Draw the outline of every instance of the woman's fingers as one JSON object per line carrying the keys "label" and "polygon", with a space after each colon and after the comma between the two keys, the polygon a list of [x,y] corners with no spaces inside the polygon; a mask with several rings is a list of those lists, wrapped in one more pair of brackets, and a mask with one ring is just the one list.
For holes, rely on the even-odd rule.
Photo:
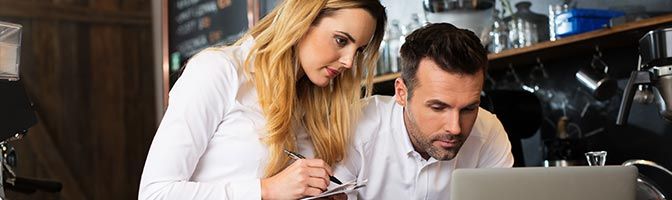
{"label": "woman's fingers", "polygon": [[319,189],[311,187],[308,187],[307,189],[306,187],[303,193],[304,196],[316,196],[322,193],[323,191]]}
{"label": "woman's fingers", "polygon": [[331,167],[325,162],[323,160],[319,159],[302,159],[305,160],[305,164],[309,167],[314,168],[320,168],[325,169],[328,174],[329,175],[333,174],[332,173]]}
{"label": "woman's fingers", "polygon": [[320,190],[321,190],[321,192],[326,190],[328,186],[329,182],[322,178],[314,178],[312,177],[307,179],[307,186],[312,188],[316,188]]}

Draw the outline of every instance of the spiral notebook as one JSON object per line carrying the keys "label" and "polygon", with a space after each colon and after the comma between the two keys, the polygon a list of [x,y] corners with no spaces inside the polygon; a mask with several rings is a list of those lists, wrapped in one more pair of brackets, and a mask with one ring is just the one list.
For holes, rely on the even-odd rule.
{"label": "spiral notebook", "polygon": [[302,200],[309,200],[316,199],[333,195],[341,193],[348,193],[354,191],[355,191],[360,188],[365,187],[366,185],[367,180],[358,183],[355,179],[351,181],[347,182],[330,189],[317,196],[309,197],[301,199]]}

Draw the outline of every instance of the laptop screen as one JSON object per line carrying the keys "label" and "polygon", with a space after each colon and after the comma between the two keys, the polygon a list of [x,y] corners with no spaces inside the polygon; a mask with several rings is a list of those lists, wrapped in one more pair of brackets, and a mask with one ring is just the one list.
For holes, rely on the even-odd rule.
{"label": "laptop screen", "polygon": [[636,180],[638,173],[637,168],[633,166],[613,166],[591,167],[585,166],[581,167],[552,167],[548,168],[540,167],[504,168],[458,169],[454,171],[451,186],[451,200],[482,200],[486,199],[509,200],[598,200],[634,200],[636,193]]}

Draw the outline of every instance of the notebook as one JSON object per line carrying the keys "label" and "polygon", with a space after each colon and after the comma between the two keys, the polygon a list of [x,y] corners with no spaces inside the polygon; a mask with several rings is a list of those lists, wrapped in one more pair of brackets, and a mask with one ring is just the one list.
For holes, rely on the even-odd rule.
{"label": "notebook", "polygon": [[451,185],[451,200],[481,200],[486,199],[509,200],[628,200],[634,200],[636,193],[636,178],[638,174],[637,168],[633,166],[614,166],[592,167],[582,166],[584,167],[553,167],[493,168],[465,169],[454,170]]}
{"label": "notebook", "polygon": [[366,184],[367,180],[364,180],[358,183],[356,180],[354,180],[342,184],[328,190],[319,195],[311,197],[303,198],[300,200],[310,200],[317,199],[325,197],[329,197],[336,194],[342,193],[346,194],[347,193],[352,192],[358,189],[366,186]]}

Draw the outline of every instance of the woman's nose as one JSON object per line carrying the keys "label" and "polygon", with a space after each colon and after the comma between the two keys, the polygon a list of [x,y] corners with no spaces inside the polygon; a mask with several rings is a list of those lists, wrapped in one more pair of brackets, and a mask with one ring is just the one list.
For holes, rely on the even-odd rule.
{"label": "woman's nose", "polygon": [[356,51],[355,51],[351,53],[347,53],[344,57],[343,55],[339,61],[341,63],[342,67],[344,67],[348,69],[351,69],[353,64],[354,56],[355,58]]}

